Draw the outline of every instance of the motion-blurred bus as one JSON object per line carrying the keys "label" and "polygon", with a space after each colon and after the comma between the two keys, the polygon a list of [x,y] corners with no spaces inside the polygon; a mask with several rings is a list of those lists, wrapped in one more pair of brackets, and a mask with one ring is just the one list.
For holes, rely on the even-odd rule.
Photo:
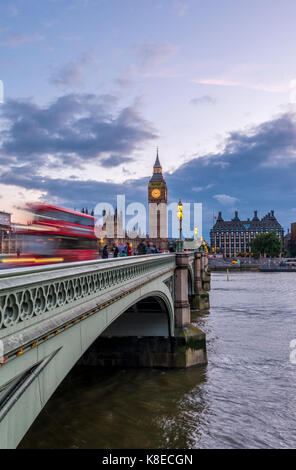
{"label": "motion-blurred bus", "polygon": [[27,207],[28,217],[28,224],[17,228],[16,233],[18,240],[18,252],[16,258],[9,258],[1,260],[8,266],[30,266],[40,264],[81,261],[90,260],[98,258],[99,254],[98,240],[94,233],[95,218],[90,215],[46,204],[31,204]]}

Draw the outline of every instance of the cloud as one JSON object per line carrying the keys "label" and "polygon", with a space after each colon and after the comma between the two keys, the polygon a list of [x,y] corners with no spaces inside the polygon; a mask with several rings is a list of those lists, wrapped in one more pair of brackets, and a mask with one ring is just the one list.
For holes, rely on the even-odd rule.
{"label": "cloud", "polygon": [[252,217],[253,212],[256,208],[263,215],[273,209],[281,224],[286,228],[295,219],[292,213],[292,209],[295,205],[296,191],[295,185],[296,163],[296,113],[290,112],[277,116],[270,120],[243,130],[231,132],[225,140],[224,145],[218,153],[200,155],[181,166],[173,173],[167,176],[168,194],[170,199],[177,200],[182,194],[182,201],[189,201],[202,202],[203,208],[204,229],[207,234],[213,222],[213,210],[216,214],[220,210],[226,211],[225,220],[229,217],[229,213],[235,205],[245,217]]}
{"label": "cloud", "polygon": [[[92,179],[80,181],[76,164],[85,165],[92,160],[94,154],[98,151],[98,161],[105,166],[116,164],[132,156],[133,149],[144,145],[148,147],[156,136],[150,125],[143,119],[133,107],[114,112],[117,106],[114,101],[90,95],[70,95],[61,98],[44,109],[31,103],[17,102],[3,109],[8,125],[2,145],[1,158],[2,168],[1,183],[41,192],[46,200],[69,208],[92,207],[98,202],[103,201],[114,203],[116,194],[126,194],[127,201],[147,202],[147,186],[150,174],[146,178],[130,179],[121,184],[109,182],[99,182]],[[295,185],[296,163],[296,114],[289,112],[247,129],[231,132],[225,140],[223,148],[218,152],[195,157],[175,170],[172,174],[166,174],[169,201],[178,201],[181,196],[183,202],[201,202],[203,206],[203,230],[206,235],[213,222],[213,211],[223,210],[224,218],[232,217],[231,213],[234,204],[244,218],[251,217],[255,208],[263,215],[273,209],[280,222],[286,227],[294,220],[296,191]],[[51,149],[55,164],[57,156],[66,161],[76,179],[37,177],[39,169],[47,164],[47,157],[43,157],[42,149],[47,152]],[[125,176],[130,178],[131,172],[124,166]]]}
{"label": "cloud", "polygon": [[217,194],[213,196],[220,204],[225,205],[234,205],[239,199],[235,197],[230,196],[225,194]]}
{"label": "cloud", "polygon": [[59,40],[60,39],[67,41],[79,41],[81,40],[81,36],[77,35],[66,34],[62,34],[59,36]]}
{"label": "cloud", "polygon": [[78,86],[82,86],[86,74],[89,68],[93,68],[98,72],[98,62],[94,56],[86,54],[78,59],[69,62],[57,69],[53,72],[50,78],[50,82],[57,86],[67,87]]}
{"label": "cloud", "polygon": [[118,87],[122,88],[123,89],[129,89],[133,87],[134,85],[134,81],[127,78],[119,78],[114,80],[114,84]]}
{"label": "cloud", "polygon": [[209,184],[205,186],[202,186],[194,187],[193,186],[192,191],[197,192],[198,192],[202,191],[207,190],[213,187],[213,184]]}
{"label": "cloud", "polygon": [[106,168],[115,167],[120,165],[124,163],[129,163],[133,161],[135,159],[128,157],[123,157],[119,155],[112,155],[110,156],[102,159],[101,162],[101,166]]}
{"label": "cloud", "polygon": [[240,80],[238,81],[226,78],[207,78],[203,79],[196,79],[190,80],[194,83],[205,85],[209,85],[225,87],[238,87],[245,88],[257,91],[261,91],[273,93],[281,93],[285,92],[289,90],[289,84],[285,84],[277,85],[262,83],[253,83],[249,81]]}
{"label": "cloud", "polygon": [[188,10],[188,4],[183,0],[181,1],[177,1],[175,4],[174,8],[176,12],[177,16],[183,17],[187,12]]}
{"label": "cloud", "polygon": [[89,162],[96,162],[106,167],[111,167],[130,160],[134,151],[140,149],[143,145],[156,138],[156,134],[150,122],[146,121],[139,112],[137,104],[119,109],[117,98],[111,95],[77,94],[68,94],[60,97],[47,106],[42,107],[31,101],[19,100],[9,100],[0,107],[0,112],[5,124],[0,145],[0,164],[5,165],[22,165],[25,172],[27,164],[31,175],[38,174],[40,170],[48,167],[83,168]]}
{"label": "cloud", "polygon": [[166,43],[160,43],[148,42],[150,43],[139,44],[134,50],[139,62],[140,66],[140,70],[143,72],[148,72],[155,69],[160,65],[168,61],[168,59],[176,55],[178,51],[178,47],[172,44]]}
{"label": "cloud", "polygon": [[[86,207],[93,208],[99,202],[107,202],[114,203],[116,200],[116,195],[123,194],[126,196],[127,203],[135,200],[135,192],[137,195],[136,199],[145,202],[146,190],[148,182],[148,178],[127,181],[123,184],[117,184],[110,182],[101,182],[90,179],[83,181],[78,179],[48,178],[34,178],[28,166],[23,172],[21,168],[16,167],[4,172],[1,178],[1,184],[11,185],[12,184],[28,190],[36,190],[41,191],[44,195],[44,201],[53,202],[63,207],[74,208],[79,208]],[[142,189],[145,196],[141,197]]]}
{"label": "cloud", "polygon": [[9,15],[14,17],[15,16],[19,15],[20,11],[19,10],[16,6],[12,5],[8,7],[8,11]]}
{"label": "cloud", "polygon": [[192,80],[192,82],[200,84],[208,85],[223,86],[239,86],[239,82],[237,82],[230,80],[215,78],[208,78],[204,79],[196,79]]}
{"label": "cloud", "polygon": [[53,27],[58,24],[59,20],[57,19],[52,19],[54,20],[45,21],[43,24],[45,28],[49,29]]}
{"label": "cloud", "polygon": [[216,99],[209,95],[202,95],[204,96],[199,96],[201,97],[191,99],[189,103],[195,106],[202,105],[214,104],[216,103]]}
{"label": "cloud", "polygon": [[45,37],[39,34],[29,34],[31,35],[25,34],[11,34],[3,41],[0,44],[3,45],[11,47],[17,47],[29,43],[42,41]]}

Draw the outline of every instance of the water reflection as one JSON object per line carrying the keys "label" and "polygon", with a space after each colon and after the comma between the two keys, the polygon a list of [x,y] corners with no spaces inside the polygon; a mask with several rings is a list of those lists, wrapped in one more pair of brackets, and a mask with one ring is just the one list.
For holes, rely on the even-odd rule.
{"label": "water reflection", "polygon": [[111,372],[94,370],[94,368],[81,366],[76,368],[64,382],[45,408],[19,447],[28,448],[34,447],[43,448],[186,448],[194,444],[192,435],[198,433],[199,421],[206,411],[206,405],[200,386],[206,379],[205,368],[170,371],[154,370],[118,370]]}

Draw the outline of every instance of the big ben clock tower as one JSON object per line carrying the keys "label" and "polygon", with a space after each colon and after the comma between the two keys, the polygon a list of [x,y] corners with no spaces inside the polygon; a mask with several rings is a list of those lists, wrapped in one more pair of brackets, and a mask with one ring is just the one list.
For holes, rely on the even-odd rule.
{"label": "big ben clock tower", "polygon": [[149,238],[166,239],[167,237],[167,186],[162,173],[162,168],[160,164],[158,153],[158,149],[155,163],[153,169],[153,174],[149,182],[148,189],[149,218]]}

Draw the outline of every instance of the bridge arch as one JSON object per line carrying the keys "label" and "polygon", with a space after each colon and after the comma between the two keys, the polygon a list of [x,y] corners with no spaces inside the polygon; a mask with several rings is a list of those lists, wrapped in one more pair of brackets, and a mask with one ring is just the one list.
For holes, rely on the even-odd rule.
{"label": "bridge arch", "polygon": [[[139,296],[136,301],[130,301],[128,305],[122,309],[109,325],[101,333],[93,342],[80,358],[77,364],[90,366],[125,367],[158,367],[165,366],[168,362],[171,351],[171,339],[174,334],[174,314],[172,302],[164,292],[155,290]],[[161,283],[164,289],[168,289],[165,283]]]}
{"label": "bridge arch", "polygon": [[160,291],[153,291],[142,296],[135,301],[131,301],[126,307],[124,307],[107,327],[100,335],[104,337],[109,336],[172,336],[174,331],[174,313],[172,303],[166,294]]}

